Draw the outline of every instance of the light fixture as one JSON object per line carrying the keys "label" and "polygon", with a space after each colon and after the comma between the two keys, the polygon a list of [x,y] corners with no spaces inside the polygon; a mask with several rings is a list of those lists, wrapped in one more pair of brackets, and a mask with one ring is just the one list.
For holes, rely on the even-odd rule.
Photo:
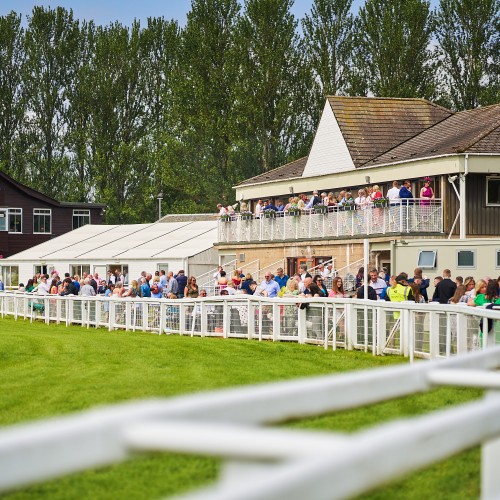
{"label": "light fixture", "polygon": [[159,192],[157,196],[158,201],[158,205],[159,215],[158,220],[162,219],[161,218],[161,204],[163,197],[163,193],[161,192]]}

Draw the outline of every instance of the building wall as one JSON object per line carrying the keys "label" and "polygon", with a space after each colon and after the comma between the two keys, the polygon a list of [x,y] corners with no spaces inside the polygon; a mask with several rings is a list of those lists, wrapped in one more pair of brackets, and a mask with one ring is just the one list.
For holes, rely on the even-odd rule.
{"label": "building wall", "polygon": [[[2,181],[0,188],[0,207],[13,208],[18,208],[22,209],[22,233],[16,233],[0,232],[0,254],[4,257],[10,256],[72,230],[72,218],[74,209],[81,209],[90,210],[90,221],[93,225],[102,223],[101,208],[93,208],[85,205],[65,207],[52,204],[27,195],[16,187],[8,182]],[[33,234],[33,209],[51,209],[51,232],[42,234]]]}
{"label": "building wall", "polygon": [[[447,268],[451,270],[452,278],[459,276],[465,277],[472,276],[476,279],[487,277],[496,279],[500,274],[500,268],[497,255],[500,250],[500,239],[476,239],[472,238],[464,240],[458,239],[444,240],[411,240],[403,242],[396,242],[393,247],[392,266],[397,272],[405,271],[411,275],[417,266],[420,251],[436,251],[436,266],[432,268],[427,268],[423,270],[426,275],[431,278],[431,295],[434,288],[432,282],[434,277],[442,274],[443,269]],[[473,250],[475,254],[475,266],[469,268],[457,267],[457,254],[458,250]]]}

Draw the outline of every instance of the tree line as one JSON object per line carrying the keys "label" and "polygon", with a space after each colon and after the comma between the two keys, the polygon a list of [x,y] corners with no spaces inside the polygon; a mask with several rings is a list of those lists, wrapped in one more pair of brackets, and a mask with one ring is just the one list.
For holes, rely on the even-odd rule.
{"label": "tree line", "polygon": [[58,200],[107,203],[107,223],[148,222],[157,217],[157,193],[164,193],[163,212],[211,212],[218,201],[230,203],[233,199],[232,185],[307,154],[327,95],[363,95],[425,98],[459,111],[500,102],[500,0],[442,0],[434,11],[427,0],[367,0],[356,15],[351,10],[353,0],[314,0],[304,19],[296,19],[291,12],[294,0],[246,0],[242,6],[237,0],[193,0],[185,27],[159,16],[127,27],[117,22],[104,26],[76,19],[70,9],[35,7],[25,20],[16,12],[0,17],[0,167],[6,173]]}

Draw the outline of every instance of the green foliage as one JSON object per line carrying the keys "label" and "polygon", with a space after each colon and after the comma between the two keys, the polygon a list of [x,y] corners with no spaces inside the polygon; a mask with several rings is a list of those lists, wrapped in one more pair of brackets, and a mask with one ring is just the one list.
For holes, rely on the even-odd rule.
{"label": "green foliage", "polygon": [[435,93],[435,79],[433,71],[433,56],[429,48],[432,39],[433,25],[428,0],[368,0],[360,10],[356,23],[356,44],[351,93],[370,92],[377,96],[434,98]]}
{"label": "green foliage", "polygon": [[[326,95],[347,94],[437,99],[441,104],[461,109],[498,102],[500,89],[499,0],[442,0],[439,10],[431,16],[428,0],[367,0],[356,18],[351,12],[352,0],[313,0],[311,10],[301,22],[302,34],[291,11],[293,0],[192,0],[185,28],[163,18],[149,18],[146,26],[125,26],[117,22],[104,27],[76,20],[70,9],[35,7],[24,28],[22,18],[14,12],[0,17],[0,168],[17,179],[59,200],[107,203],[106,223],[149,222],[157,216],[156,194],[164,192],[163,213],[192,212],[213,212],[217,203],[234,204],[234,184],[308,154]],[[434,36],[440,44],[433,50]]]}
{"label": "green foliage", "polygon": [[[2,381],[2,397],[0,401],[0,425],[6,425],[84,410],[94,406],[150,397],[165,397],[244,384],[261,383],[314,375],[337,373],[406,362],[398,356],[378,357],[362,352],[339,350],[335,351],[305,345],[225,339],[152,335],[148,333],[98,330],[13,320],[0,318],[0,374]],[[77,474],[30,487],[1,497],[10,500],[49,498],[55,500],[73,498],[158,498],[198,487],[214,479],[218,471],[218,463],[215,459],[166,454],[140,456],[123,464]],[[481,391],[447,388],[349,411],[311,418],[287,424],[294,428],[300,428],[349,432],[397,418],[412,416],[475,399]],[[362,498],[429,498],[444,490],[456,499],[478,497],[479,469],[479,453],[475,450],[431,467],[424,472],[412,475],[409,479]]]}
{"label": "green foliage", "polygon": [[307,60],[315,80],[319,82],[320,87],[317,105],[319,110],[323,106],[326,96],[343,93],[347,90],[348,76],[348,71],[354,46],[353,31],[353,16],[351,12],[352,0],[314,0],[310,15],[306,15],[302,21],[302,25],[304,34],[303,43]]}
{"label": "green foliage", "polygon": [[436,15],[436,37],[439,43],[439,54],[441,58],[441,68],[444,81],[442,93],[450,98],[455,109],[462,110],[474,108],[478,106],[498,102],[500,51],[500,0],[441,0]]}

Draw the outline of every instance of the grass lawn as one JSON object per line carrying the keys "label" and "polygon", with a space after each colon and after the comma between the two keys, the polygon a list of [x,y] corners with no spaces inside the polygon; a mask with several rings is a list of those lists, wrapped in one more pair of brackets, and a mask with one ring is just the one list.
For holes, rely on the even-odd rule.
{"label": "grass lawn", "polygon": [[[156,336],[148,333],[97,330],[0,319],[0,379],[2,383],[0,403],[0,426],[82,410],[98,405],[127,400],[160,396],[164,397],[231,386],[281,380],[312,375],[327,374],[405,362],[401,357],[376,357],[361,352],[327,351],[320,347],[293,344],[224,339]],[[73,475],[6,495],[6,499],[61,499],[158,498],[177,493],[208,482],[217,476],[218,464],[216,459],[168,454],[142,456],[120,465]],[[416,474],[402,482],[362,497],[375,499],[390,498],[420,499],[432,497],[449,498],[473,498],[479,496],[479,450],[475,449]],[[312,418],[285,424],[292,427],[352,432],[357,429],[395,418],[420,414],[433,409],[466,401],[480,396],[481,391],[448,388],[352,411]]]}

